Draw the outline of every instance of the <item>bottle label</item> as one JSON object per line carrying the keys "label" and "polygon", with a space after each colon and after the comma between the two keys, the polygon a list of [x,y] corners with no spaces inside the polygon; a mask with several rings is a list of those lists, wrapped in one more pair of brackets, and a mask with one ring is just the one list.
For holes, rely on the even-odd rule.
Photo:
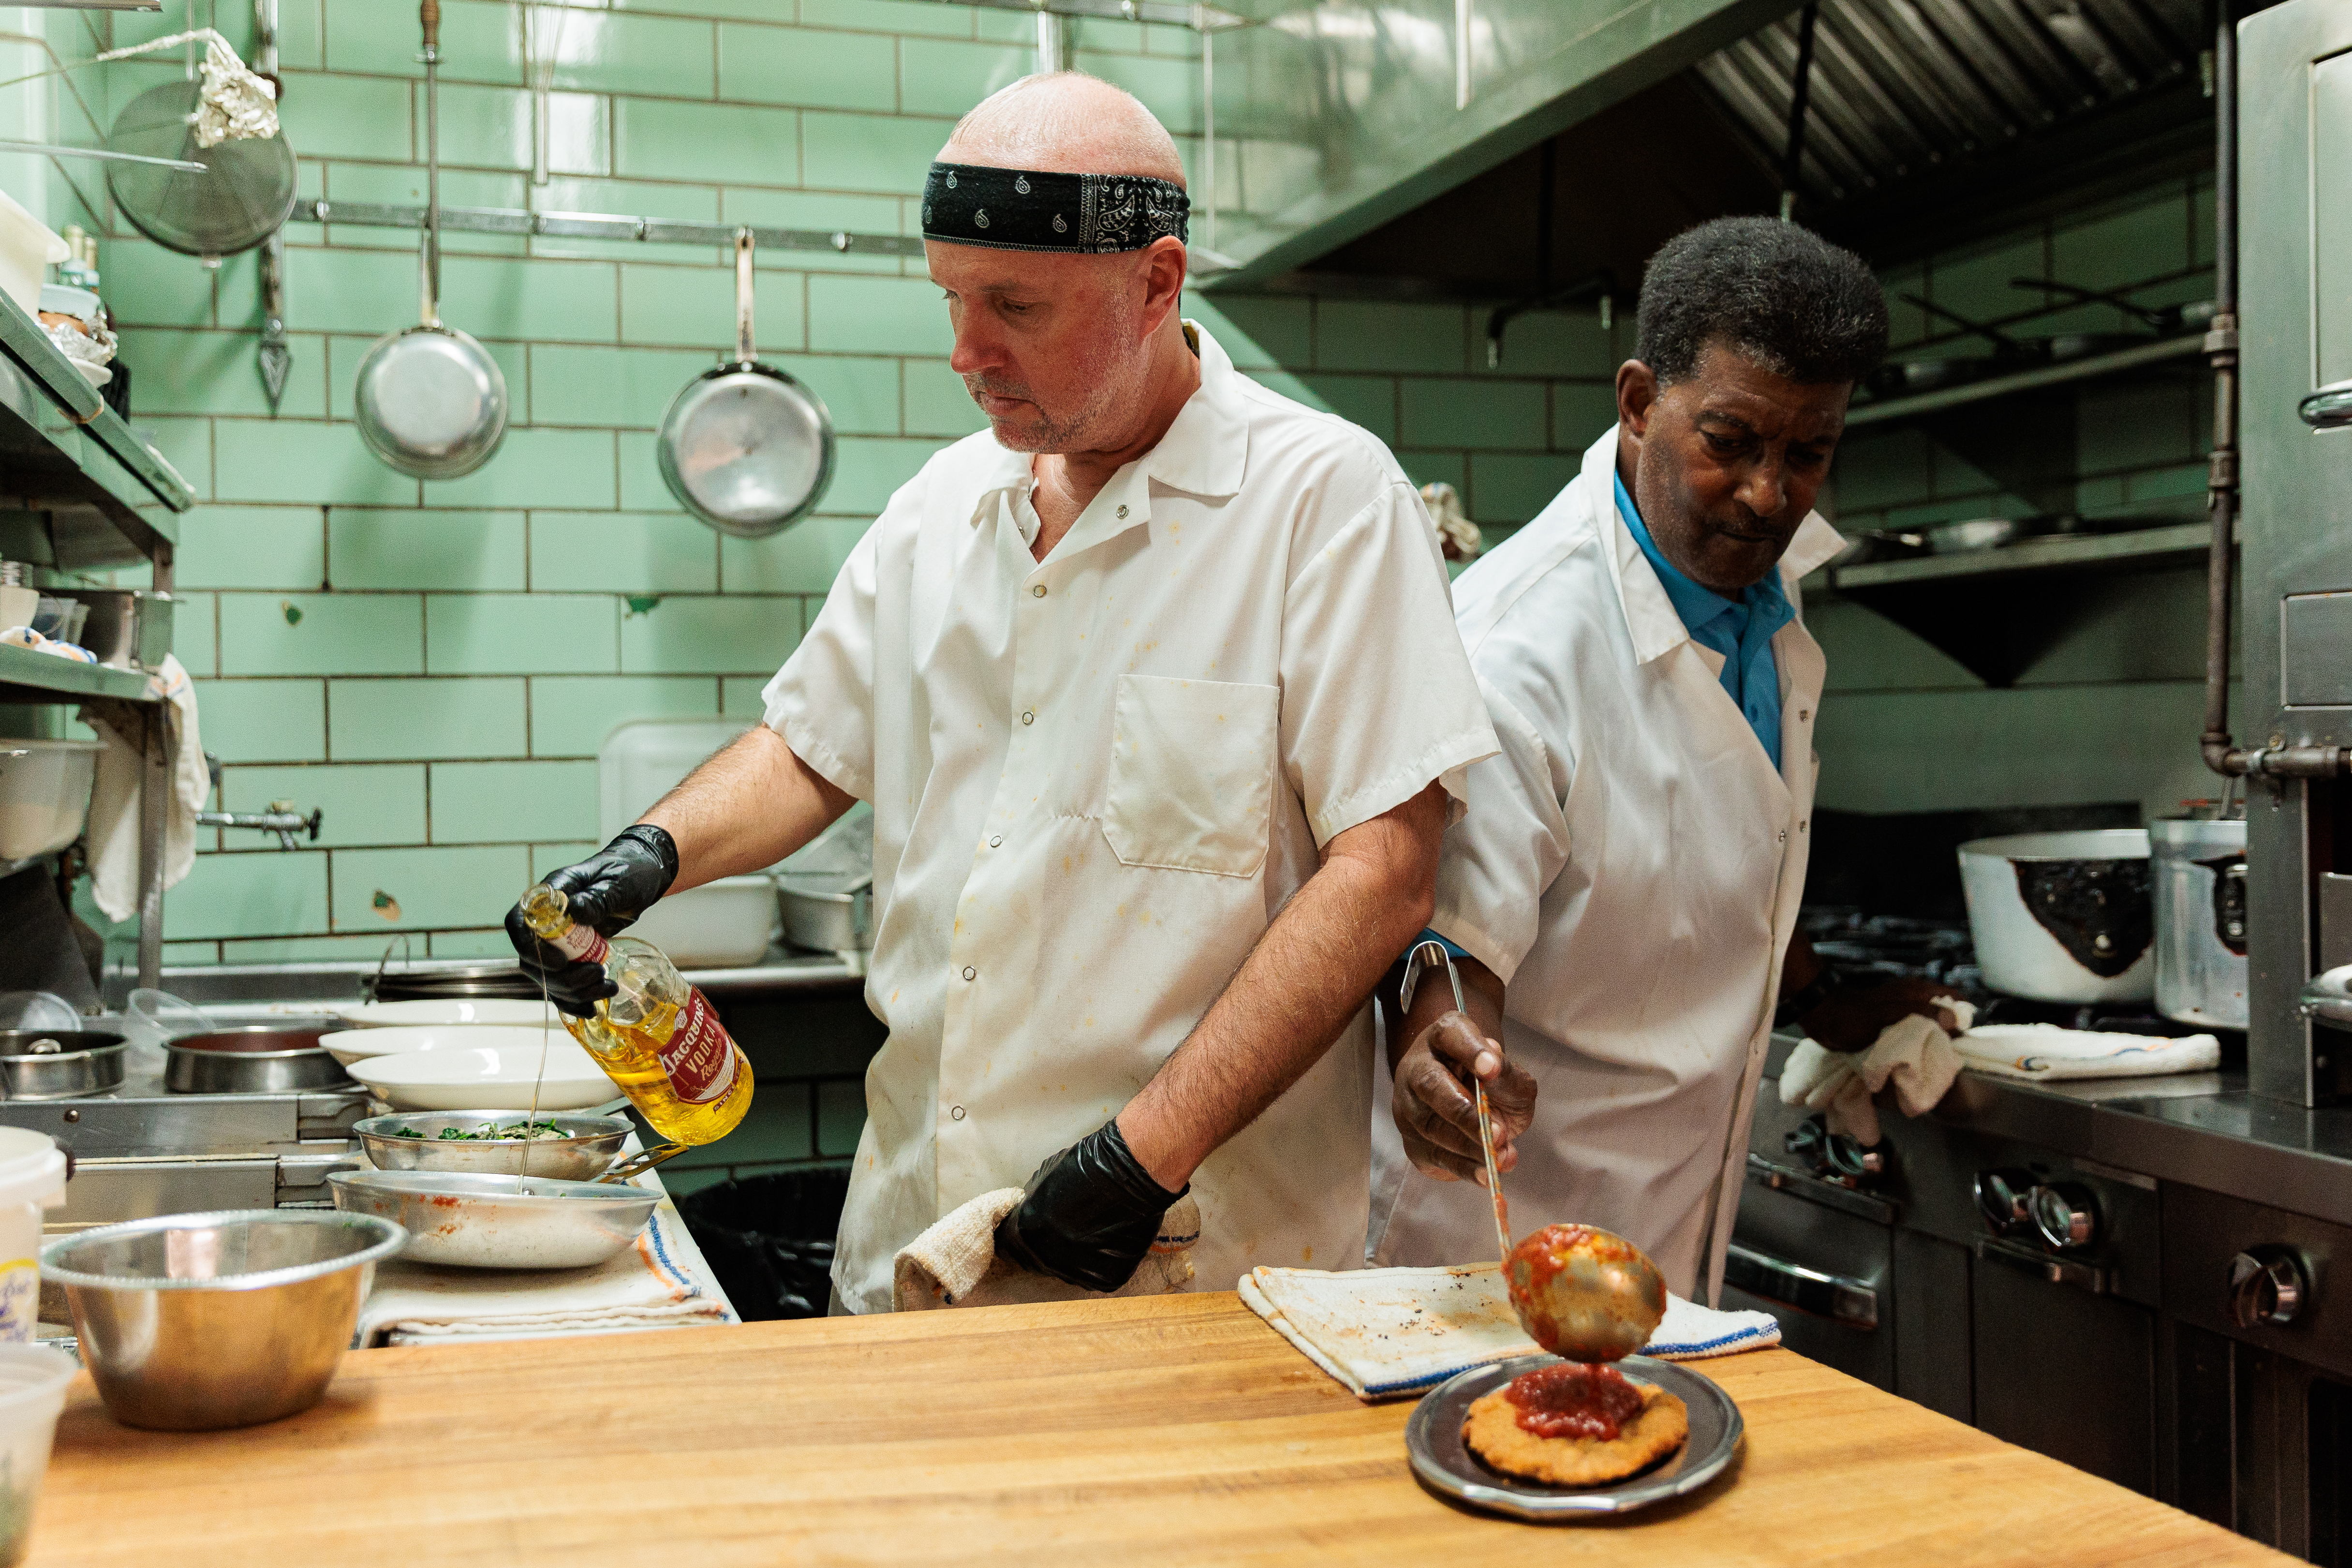
{"label": "bottle label", "polygon": [[707,1104],[719,1100],[731,1088],[736,1072],[737,1051],[714,1010],[698,988],[694,988],[678,1014],[676,1028],[658,1050],[659,1062],[678,1099],[691,1104]]}
{"label": "bottle label", "polygon": [[573,961],[603,965],[610,948],[607,941],[590,927],[575,923],[568,927],[550,943]]}

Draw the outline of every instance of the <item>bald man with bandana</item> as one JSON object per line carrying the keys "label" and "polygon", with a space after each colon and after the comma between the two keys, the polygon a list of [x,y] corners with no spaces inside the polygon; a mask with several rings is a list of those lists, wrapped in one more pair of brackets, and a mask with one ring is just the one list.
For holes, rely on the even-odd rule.
{"label": "bald man with bandana", "polygon": [[[1344,1268],[1362,1258],[1373,1072],[1367,996],[1393,956],[1430,917],[1440,839],[1462,796],[1464,770],[1497,748],[1453,619],[1436,540],[1412,486],[1377,438],[1249,381],[1209,332],[1181,316],[1188,202],[1173,141],[1136,100],[1098,79],[1063,72],[1014,83],[965,118],[929,173],[921,208],[929,266],[956,334],[952,363],[991,426],[932,457],[855,548],[808,635],[766,690],[765,722],[717,755],[600,855],[550,878],[602,931],[618,931],[663,893],[774,863],[862,798],[875,808],[875,944],[866,996],[889,1034],[866,1075],[867,1114],[835,1250],[836,1302],[855,1312],[888,1308],[894,1254],[940,1218],[982,1193],[1025,1188],[996,1232],[999,1255],[1084,1290],[1114,1290],[1132,1277],[1172,1202],[1190,1190],[1201,1207],[1195,1286],[1227,1289],[1255,1264]],[[550,975],[560,1005],[593,1005],[602,975],[560,965]]]}

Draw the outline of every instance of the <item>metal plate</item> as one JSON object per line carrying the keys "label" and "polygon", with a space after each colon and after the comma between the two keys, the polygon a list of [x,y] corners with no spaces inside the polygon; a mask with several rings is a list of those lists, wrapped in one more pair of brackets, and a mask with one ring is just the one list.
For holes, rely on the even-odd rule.
{"label": "metal plate", "polygon": [[1558,1362],[1549,1354],[1536,1354],[1466,1370],[1424,1396],[1407,1425],[1406,1444],[1413,1473],[1431,1490],[1475,1509],[1538,1522],[1566,1522],[1622,1513],[1698,1490],[1724,1470],[1738,1450],[1745,1425],[1737,1406],[1717,1384],[1683,1366],[1643,1357],[1628,1357],[1618,1365],[1631,1382],[1656,1386],[1683,1399],[1688,1415],[1689,1439],[1678,1452],[1634,1477],[1598,1489],[1573,1489],[1504,1475],[1470,1454],[1460,1435],[1470,1404],[1523,1373]]}

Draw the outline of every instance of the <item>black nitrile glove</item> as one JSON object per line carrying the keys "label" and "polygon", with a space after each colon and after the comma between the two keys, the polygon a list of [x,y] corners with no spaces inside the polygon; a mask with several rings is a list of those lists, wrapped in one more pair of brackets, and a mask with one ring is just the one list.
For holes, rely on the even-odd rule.
{"label": "black nitrile glove", "polygon": [[[609,938],[628,927],[667,891],[677,874],[678,856],[671,835],[656,826],[640,824],[625,830],[594,856],[544,878],[546,885],[567,895],[569,917],[575,922]],[[596,1001],[614,995],[615,988],[599,965],[570,960],[530,931],[519,904],[507,914],[505,926],[524,973],[541,984],[549,999],[562,1011],[578,1017],[593,1015]]]}
{"label": "black nitrile glove", "polygon": [[1020,1204],[999,1224],[994,1239],[997,1254],[1022,1268],[1091,1289],[1110,1292],[1125,1285],[1151,1248],[1166,1210],[1190,1190],[1168,1193],[1151,1178],[1130,1151],[1114,1119],[1077,1143],[1048,1158],[1031,1177]]}

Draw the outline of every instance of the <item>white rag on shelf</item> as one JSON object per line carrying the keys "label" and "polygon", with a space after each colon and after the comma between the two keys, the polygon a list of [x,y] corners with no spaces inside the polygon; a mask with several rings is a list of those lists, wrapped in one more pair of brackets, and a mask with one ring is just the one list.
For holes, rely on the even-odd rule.
{"label": "white rag on shelf", "polygon": [[[1259,1267],[1237,1284],[1241,1300],[1320,1368],[1361,1399],[1371,1401],[1421,1393],[1471,1367],[1538,1352],[1511,1308],[1498,1263],[1464,1267],[1375,1268],[1342,1272]],[[1665,1316],[1640,1354],[1669,1361],[1701,1359],[1775,1346],[1780,1338],[1778,1321],[1766,1311],[1717,1311],[1669,1294]]]}
{"label": "white rag on shelf", "polygon": [[[1904,1114],[1916,1117],[1934,1107],[1949,1089],[1962,1063],[1954,1040],[1932,1018],[1911,1014],[1885,1027],[1872,1045],[1861,1052],[1835,1053],[1808,1037],[1790,1054],[1779,1079],[1781,1102],[1823,1112],[1830,1131],[1852,1133],[1865,1148],[1877,1145],[1881,1133],[1874,1096],[1892,1082]],[[1964,1035],[1973,1022],[1974,1005],[1952,997],[1935,999],[1952,1012]]]}
{"label": "white rag on shelf", "polygon": [[[895,1256],[893,1307],[898,1311],[1099,1298],[1103,1294],[1019,1268],[996,1258],[993,1237],[998,1225],[1020,1203],[1024,1190],[1013,1186],[978,1195],[936,1222]],[[1167,1210],[1152,1248],[1127,1283],[1110,1296],[1163,1295],[1181,1289],[1194,1278],[1190,1255],[1202,1229],[1198,1203],[1187,1194]]]}
{"label": "white rag on shelf", "polygon": [[[106,747],[97,765],[86,832],[94,901],[111,921],[129,920],[138,913],[140,900],[140,802],[145,763],[139,736],[114,728],[114,709],[83,708],[79,718],[95,730]],[[211,790],[199,730],[194,683],[174,657],[166,654],[160,669],[149,676],[149,692],[167,702],[176,742],[163,843],[163,886],[168,889],[184,879],[194,865],[197,812],[203,808]]]}
{"label": "white rag on shelf", "polygon": [[2153,1076],[2210,1070],[2219,1066],[2220,1046],[2217,1036],[2206,1032],[2172,1038],[2116,1032],[2074,1030],[2038,1025],[1989,1025],[1969,1031],[1952,1042],[1967,1068],[1990,1075],[2027,1080],[2043,1080]]}
{"label": "white rag on shelf", "polygon": [[678,1260],[692,1251],[673,1204],[666,1197],[633,1244],[602,1265],[576,1270],[510,1270],[444,1268],[394,1261],[378,1266],[373,1289],[362,1308],[354,1343],[360,1346],[423,1344],[716,1325],[738,1321],[722,1299],[701,1289]]}

